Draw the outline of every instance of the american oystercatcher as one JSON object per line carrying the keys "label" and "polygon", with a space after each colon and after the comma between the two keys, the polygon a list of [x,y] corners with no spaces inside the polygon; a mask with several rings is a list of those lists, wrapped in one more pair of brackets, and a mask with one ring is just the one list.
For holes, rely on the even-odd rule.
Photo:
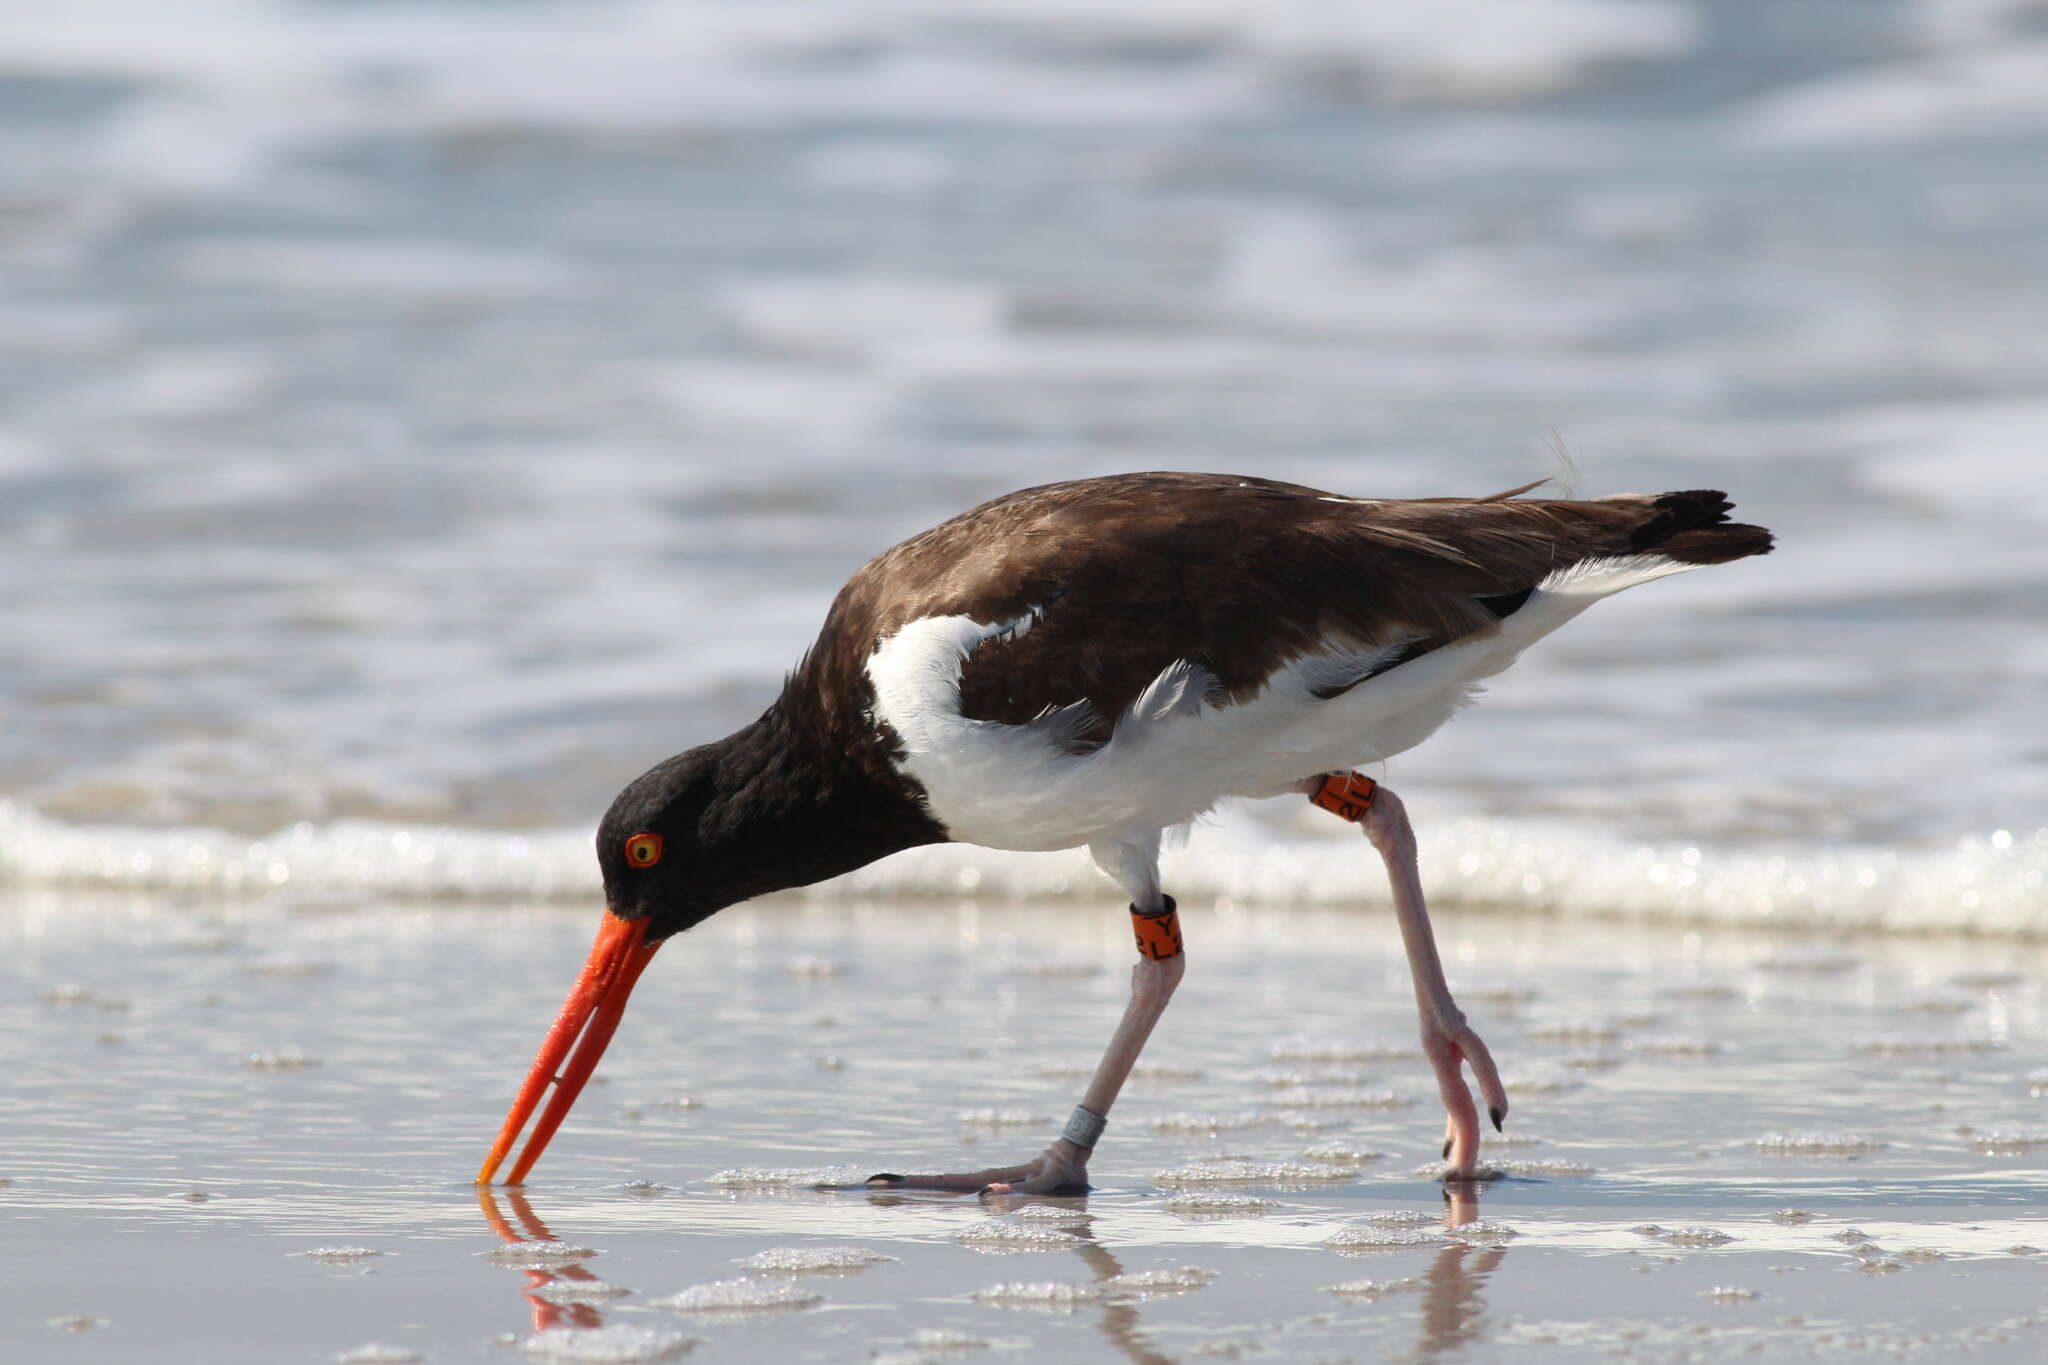
{"label": "american oystercatcher", "polygon": [[1173,899],[1162,890],[1158,859],[1162,831],[1192,821],[1223,798],[1299,794],[1360,826],[1387,866],[1420,1010],[1422,1040],[1447,1109],[1446,1176],[1474,1174],[1481,1127],[1460,1066],[1469,1065],[1497,1128],[1509,1104],[1489,1054],[1451,998],[1432,939],[1408,821],[1396,796],[1353,770],[1416,746],[1525,648],[1609,593],[1670,574],[1769,551],[1766,529],[1727,521],[1729,501],[1715,490],[1563,501],[1521,497],[1537,484],[1482,499],[1367,500],[1252,477],[1145,472],[1047,485],[990,501],[886,551],[857,571],[835,599],[819,636],[764,715],[734,734],[662,761],[617,796],[596,836],[608,908],[587,963],[548,1036],[477,1179],[490,1182],[551,1083],[558,1087],[507,1180],[523,1182],[604,1053],[635,982],[661,944],[722,908],[769,892],[811,884],[917,845],[956,840],[1010,851],[1086,848],[1128,896],[1139,952],[1128,1009],[1065,1132],[1034,1160],[1014,1167],[933,1176],[873,1176],[870,1186],[1045,1193],[1086,1189],[1087,1161],[1121,1086],[1180,978],[1185,962]]}

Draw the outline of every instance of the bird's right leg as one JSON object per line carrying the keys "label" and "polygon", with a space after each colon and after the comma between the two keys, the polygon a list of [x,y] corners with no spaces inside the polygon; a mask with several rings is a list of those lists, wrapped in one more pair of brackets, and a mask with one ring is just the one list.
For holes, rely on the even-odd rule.
{"label": "bird's right leg", "polygon": [[1448,1178],[1471,1178],[1476,1174],[1480,1137],[1478,1114],[1460,1068],[1469,1064],[1498,1130],[1508,1111],[1508,1098],[1490,1054],[1453,1000],[1438,955],[1420,882],[1413,831],[1401,801],[1391,791],[1358,774],[1342,773],[1311,779],[1304,786],[1314,804],[1355,823],[1380,854],[1388,872],[1396,914],[1410,966],[1420,1020],[1421,1045],[1435,1073],[1447,1116],[1447,1136],[1444,1149]]}

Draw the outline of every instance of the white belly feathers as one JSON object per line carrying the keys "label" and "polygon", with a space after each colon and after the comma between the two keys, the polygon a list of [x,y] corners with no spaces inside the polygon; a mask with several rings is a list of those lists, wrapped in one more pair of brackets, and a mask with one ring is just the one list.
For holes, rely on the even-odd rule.
{"label": "white belly feathers", "polygon": [[1399,655],[1399,642],[1372,651],[1338,646],[1279,665],[1255,697],[1219,705],[1213,677],[1185,660],[1166,667],[1116,722],[1108,743],[1077,753],[1071,741],[1093,718],[1082,702],[1020,725],[970,719],[960,713],[960,683],[965,662],[986,640],[1029,630],[1035,617],[983,624],[963,615],[914,620],[881,643],[867,663],[878,715],[902,743],[901,769],[925,789],[931,814],[954,839],[1002,849],[1049,850],[1130,839],[1193,820],[1226,796],[1277,795],[1316,773],[1375,763],[1420,743],[1474,695],[1478,681],[1502,671],[1528,645],[1611,592],[1693,567],[1655,554],[1589,561],[1552,575],[1501,625],[1407,661],[1330,699],[1319,698],[1316,690],[1365,673]]}

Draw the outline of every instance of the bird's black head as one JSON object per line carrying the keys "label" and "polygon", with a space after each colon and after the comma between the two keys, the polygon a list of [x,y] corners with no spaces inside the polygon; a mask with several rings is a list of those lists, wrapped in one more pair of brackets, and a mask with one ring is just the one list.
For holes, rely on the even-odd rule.
{"label": "bird's black head", "polygon": [[714,885],[721,879],[698,834],[705,812],[717,799],[718,766],[715,755],[701,748],[667,759],[627,786],[614,801],[599,826],[596,849],[610,913],[626,920],[648,919],[650,940],[658,941],[697,923],[731,900],[717,900]]}
{"label": "bird's black head", "polygon": [[597,853],[610,912],[626,920],[648,919],[647,941],[658,942],[696,924],[727,905],[801,883],[791,874],[789,831],[782,825],[778,784],[767,779],[737,736],[668,758],[628,785],[617,797],[598,828]]}

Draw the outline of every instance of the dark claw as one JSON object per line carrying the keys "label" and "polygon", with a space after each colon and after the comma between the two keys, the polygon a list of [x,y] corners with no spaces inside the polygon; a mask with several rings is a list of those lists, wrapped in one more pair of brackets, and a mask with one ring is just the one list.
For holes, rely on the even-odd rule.
{"label": "dark claw", "polygon": [[1489,1115],[1497,1132],[1503,1131],[1504,1112],[1498,1108],[1489,1108]]}
{"label": "dark claw", "polygon": [[1447,1160],[1451,1152],[1452,1146],[1452,1139],[1447,1137],[1443,1144],[1441,1154],[1442,1159]]}
{"label": "dark claw", "polygon": [[908,1177],[893,1173],[877,1173],[867,1178],[862,1184],[870,1186],[899,1184],[905,1181]]}

